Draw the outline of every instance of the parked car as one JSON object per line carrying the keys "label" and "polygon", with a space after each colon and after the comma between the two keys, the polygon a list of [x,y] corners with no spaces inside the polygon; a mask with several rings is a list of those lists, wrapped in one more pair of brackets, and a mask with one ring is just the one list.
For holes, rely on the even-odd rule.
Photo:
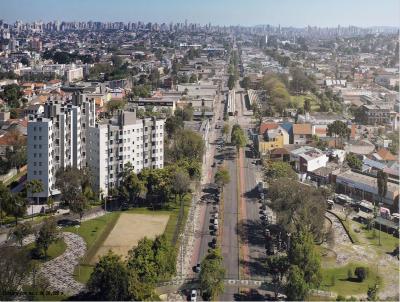
{"label": "parked car", "polygon": [[197,290],[193,289],[191,292],[190,299],[190,301],[195,302],[197,301]]}
{"label": "parked car", "polygon": [[194,268],[194,270],[196,273],[200,273],[201,269],[201,266],[199,262]]}

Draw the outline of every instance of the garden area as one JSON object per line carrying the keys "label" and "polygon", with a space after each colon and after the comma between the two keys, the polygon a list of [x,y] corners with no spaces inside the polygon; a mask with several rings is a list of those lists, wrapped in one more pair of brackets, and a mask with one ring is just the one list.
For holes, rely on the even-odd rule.
{"label": "garden area", "polygon": [[376,284],[381,285],[381,278],[377,274],[376,267],[369,267],[371,268],[366,270],[365,278],[359,279],[355,274],[356,268],[364,268],[370,265],[363,264],[350,263],[346,265],[338,267],[326,268],[322,269],[322,282],[320,288],[322,290],[334,292],[344,296],[349,296],[361,294],[366,294],[368,290],[368,287],[374,286]]}

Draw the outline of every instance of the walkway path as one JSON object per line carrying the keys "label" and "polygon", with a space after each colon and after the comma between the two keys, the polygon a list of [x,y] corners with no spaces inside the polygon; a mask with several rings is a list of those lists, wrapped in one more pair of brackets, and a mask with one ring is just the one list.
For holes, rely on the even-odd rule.
{"label": "walkway path", "polygon": [[73,295],[78,293],[84,289],[85,285],[76,281],[74,278],[74,267],[79,264],[79,259],[84,256],[86,249],[86,244],[82,237],[76,234],[68,232],[63,232],[61,235],[67,247],[64,253],[58,257],[45,263],[41,266],[40,271],[44,276],[46,276],[50,284],[50,288],[68,295]]}

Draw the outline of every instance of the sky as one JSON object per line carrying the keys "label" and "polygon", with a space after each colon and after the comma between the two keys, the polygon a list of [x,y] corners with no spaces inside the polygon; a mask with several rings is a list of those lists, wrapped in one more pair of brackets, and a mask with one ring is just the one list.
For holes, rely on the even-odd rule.
{"label": "sky", "polygon": [[375,26],[400,26],[400,0],[0,0],[0,18],[7,22],[13,22],[19,20],[28,22],[37,20],[48,21],[56,20],[65,21],[121,21],[168,22],[189,22],[205,24],[210,22],[215,25],[244,25],[248,26],[264,24],[301,27],[308,26],[335,27],[339,24],[343,26],[352,25],[364,27]]}

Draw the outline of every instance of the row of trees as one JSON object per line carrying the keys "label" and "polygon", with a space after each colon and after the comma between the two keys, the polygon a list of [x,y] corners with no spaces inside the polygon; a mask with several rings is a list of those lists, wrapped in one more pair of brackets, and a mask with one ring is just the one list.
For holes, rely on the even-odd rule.
{"label": "row of trees", "polygon": [[319,240],[325,235],[323,231],[324,215],[326,206],[324,193],[313,187],[307,186],[302,184],[297,181],[297,176],[290,165],[285,162],[273,162],[269,161],[264,164],[269,183],[269,190],[268,194],[271,201],[270,205],[276,214],[277,218],[277,222],[285,233],[288,240],[288,246],[287,255],[278,255],[267,257],[267,269],[272,275],[276,295],[282,287],[287,295],[289,300],[305,300],[310,289],[319,287],[321,281],[320,262],[320,257],[314,246],[314,241]]}
{"label": "row of trees", "polygon": [[176,250],[168,241],[164,236],[159,236],[155,240],[151,240],[145,237],[139,241],[137,246],[129,251],[126,261],[122,260],[121,257],[110,251],[107,255],[101,257],[89,279],[88,286],[89,293],[93,299],[111,301],[136,300],[141,301],[154,299],[155,295],[154,290],[156,283],[170,278],[176,272]]}

